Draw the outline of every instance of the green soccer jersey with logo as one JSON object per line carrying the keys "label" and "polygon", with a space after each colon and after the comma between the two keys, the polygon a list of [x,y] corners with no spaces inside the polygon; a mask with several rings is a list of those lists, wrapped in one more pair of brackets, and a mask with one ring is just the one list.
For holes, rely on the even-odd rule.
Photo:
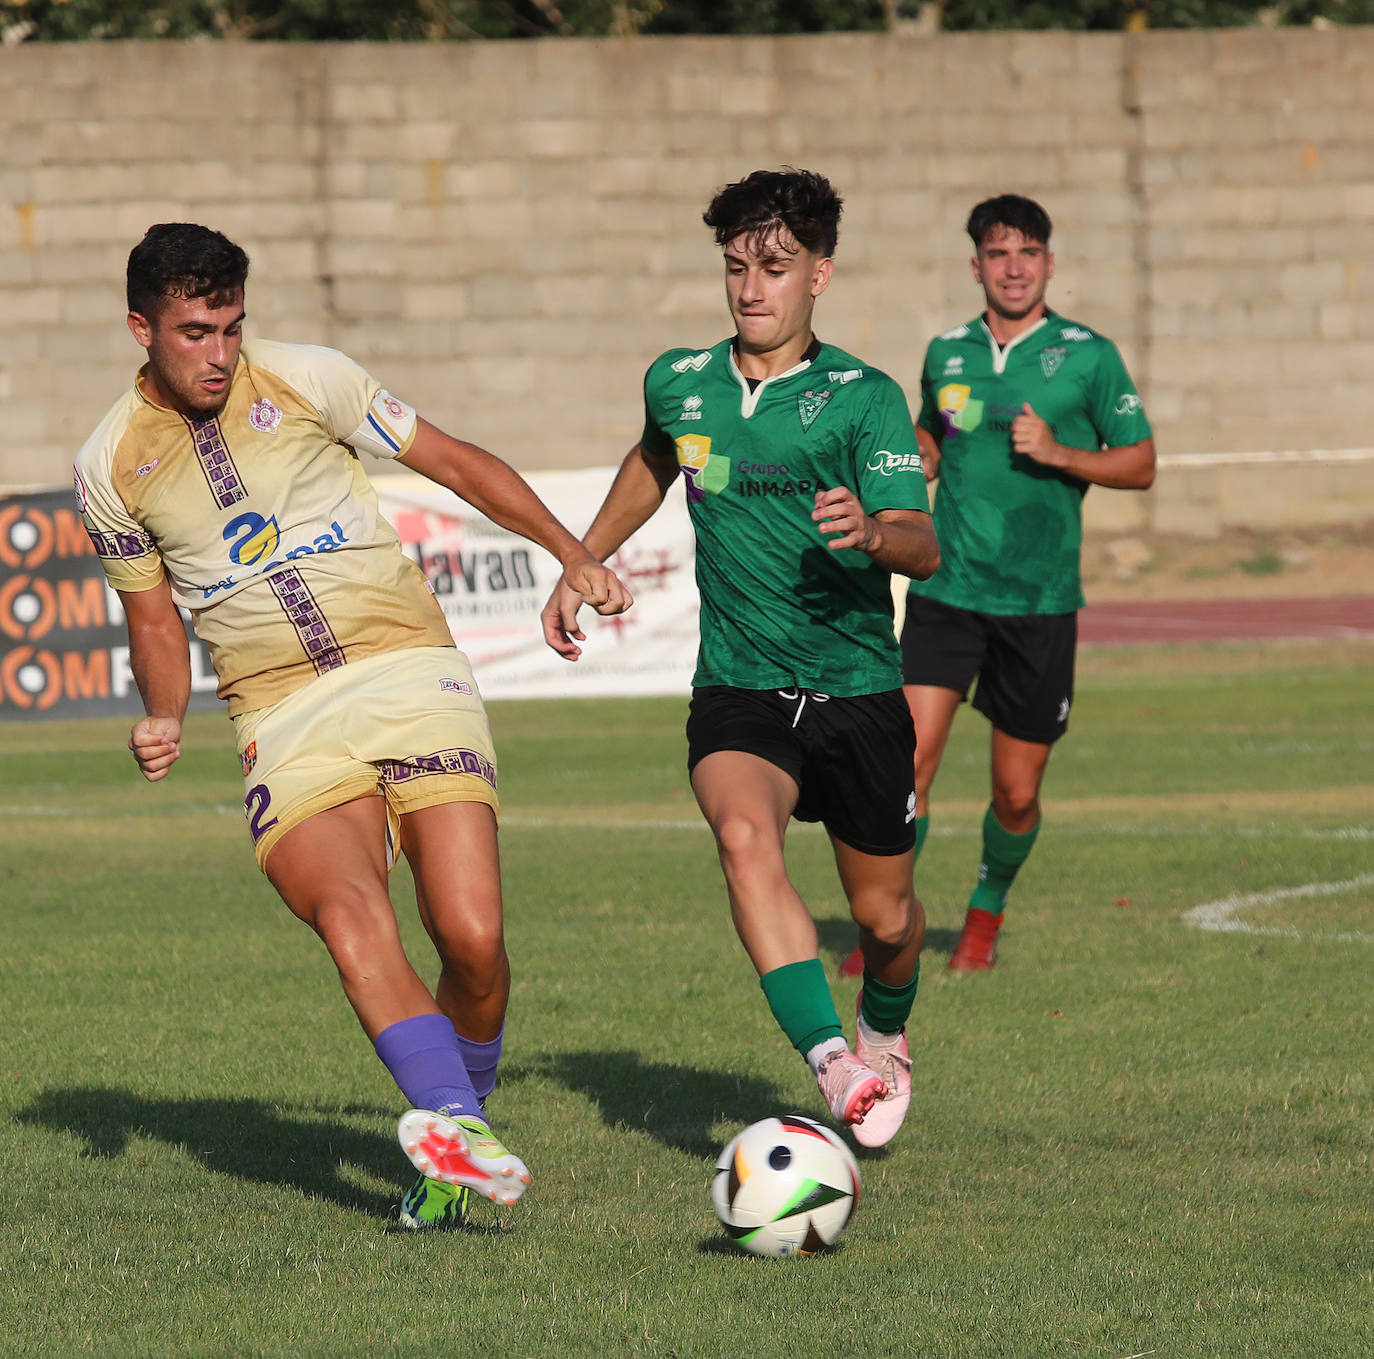
{"label": "green soccer jersey with logo", "polygon": [[923,371],[920,422],[942,445],[934,513],[942,565],[928,581],[912,583],[911,591],[956,607],[1004,616],[1069,613],[1083,606],[1080,570],[1084,481],[1013,452],[1009,427],[1026,402],[1050,427],[1063,446],[1090,450],[1128,445],[1151,437],[1140,399],[1113,342],[1089,329],[1050,312],[1039,324],[1000,349],[981,317],[935,338],[928,347]]}
{"label": "green soccer jersey with logo", "polygon": [[884,692],[901,684],[888,571],[854,548],[834,551],[811,517],[816,491],[846,484],[870,515],[885,509],[929,510],[919,451],[904,395],[893,380],[833,346],[814,343],[797,367],[753,385],[741,375],[729,339],[705,351],[674,349],[660,356],[646,372],[644,447],[651,455],[676,458],[685,478],[689,510],[697,541],[696,575],[700,598],[700,642],[694,684],[757,689],[800,687],[839,697]]}

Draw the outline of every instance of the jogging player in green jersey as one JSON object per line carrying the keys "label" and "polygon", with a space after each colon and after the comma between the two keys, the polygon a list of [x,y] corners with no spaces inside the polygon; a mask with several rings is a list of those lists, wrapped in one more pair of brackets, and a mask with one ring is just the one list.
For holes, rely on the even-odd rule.
{"label": "jogging player in green jersey", "polygon": [[[925,916],[912,891],[914,731],[901,690],[900,658],[892,621],[890,573],[926,578],[939,563],[918,447],[903,394],[890,378],[814,336],[813,305],[831,281],[841,200],[821,175],[791,169],[757,172],[717,193],[704,216],[724,252],[727,298],[737,334],[709,349],[670,349],[647,370],[643,436],[626,458],[584,541],[595,556],[605,559],[650,517],[681,472],[696,536],[701,638],[687,730],[692,787],[716,840],[735,923],[776,1020],[813,1070],[830,1111],[865,1146],[882,1146],[896,1134],[910,1102],[910,1064],[905,1028],[915,995]],[[860,940],[864,963],[855,1048],[847,1045],[819,956],[817,927],[786,872],[783,839],[793,816],[825,824]],[[549,645],[571,661],[579,655],[578,597],[559,587],[543,613]]]}
{"label": "jogging player in green jersey", "polygon": [[978,203],[966,224],[976,251],[971,268],[987,302],[983,314],[931,341],[925,358],[917,433],[928,477],[940,476],[933,515],[943,554],[938,572],[912,584],[902,636],[905,688],[918,737],[915,766],[917,855],[929,827],[929,793],[958,707],[977,677],[973,705],[991,721],[991,802],[983,818],[982,862],[950,968],[967,972],[992,966],[1008,889],[1035,842],[1041,823],[1040,789],[1053,745],[1066,730],[1073,693],[1077,611],[1084,603],[1080,579],[1082,500],[1090,484],[1143,491],[1155,480],[1155,447],[1140,398],[1112,341],[1049,310],[1044,297],[1054,268],[1049,217],[1037,203],[1013,194]]}

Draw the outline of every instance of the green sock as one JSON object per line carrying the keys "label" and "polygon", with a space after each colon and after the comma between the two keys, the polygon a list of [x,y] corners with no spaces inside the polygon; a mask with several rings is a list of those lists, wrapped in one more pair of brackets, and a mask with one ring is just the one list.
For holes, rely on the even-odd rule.
{"label": "green sock", "polygon": [[1000,915],[1006,905],[1006,896],[1017,873],[1030,853],[1040,829],[1039,821],[1029,832],[1018,834],[1006,830],[997,819],[990,805],[983,820],[983,855],[979,871],[979,879],[970,898],[969,906]]}
{"label": "green sock", "polygon": [[930,828],[930,817],[928,813],[916,818],[914,822],[915,838],[914,854],[915,859],[919,859]]}
{"label": "green sock", "polygon": [[775,969],[762,975],[760,983],[774,1017],[788,1039],[804,1057],[816,1045],[828,1039],[842,1037],[842,1029],[822,964],[819,959],[809,959]]}
{"label": "green sock", "polygon": [[905,1026],[913,1007],[918,985],[920,967],[918,959],[915,973],[909,983],[897,986],[889,985],[876,979],[865,968],[861,995],[860,1016],[870,1029],[880,1033],[897,1033]]}

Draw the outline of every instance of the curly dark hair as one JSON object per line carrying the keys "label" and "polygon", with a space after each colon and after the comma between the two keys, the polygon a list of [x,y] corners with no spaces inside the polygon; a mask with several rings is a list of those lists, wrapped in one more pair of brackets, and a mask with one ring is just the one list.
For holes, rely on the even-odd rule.
{"label": "curly dark hair", "polygon": [[702,219],[713,229],[717,243],[723,247],[742,233],[746,233],[751,246],[759,249],[770,234],[783,225],[801,246],[824,258],[834,254],[843,202],[827,179],[817,173],[785,166],[781,171],[757,170],[738,182],[729,184],[716,193]]}
{"label": "curly dark hair", "polygon": [[201,225],[186,223],[167,223],[151,226],[129,255],[126,278],[127,300],[129,311],[150,317],[170,298],[207,298],[217,305],[243,288],[249,271],[249,259],[244,250],[221,233]]}
{"label": "curly dark hair", "polygon": [[1033,200],[1016,194],[1003,194],[983,201],[976,205],[969,216],[966,229],[976,249],[980,248],[987,236],[998,228],[1008,229],[1018,233],[1027,240],[1048,245],[1053,224],[1043,208]]}

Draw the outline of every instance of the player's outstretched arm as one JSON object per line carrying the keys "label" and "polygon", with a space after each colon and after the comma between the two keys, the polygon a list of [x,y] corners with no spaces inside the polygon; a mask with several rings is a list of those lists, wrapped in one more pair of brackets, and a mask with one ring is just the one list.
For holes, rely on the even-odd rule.
{"label": "player's outstretched arm", "polygon": [[411,446],[399,461],[459,496],[494,522],[547,549],[564,567],[563,582],[601,614],[618,614],[629,608],[634,601],[621,582],[555,517],[525,480],[509,465],[479,446],[454,438],[421,418]]}
{"label": "player's outstretched arm", "polygon": [[869,516],[863,509],[854,492],[845,486],[817,492],[812,516],[832,551],[851,547],[863,552],[889,571],[922,581],[935,573],[940,561],[940,553],[930,516],[923,511],[886,509]]}
{"label": "player's outstretched arm", "polygon": [[189,646],[181,617],[172,599],[169,585],[165,577],[159,586],[147,591],[119,592],[127,622],[130,650],[130,665],[147,715],[133,725],[128,745],[145,779],[151,782],[164,778],[180,753],[181,728],[190,693]]}
{"label": "player's outstretched arm", "polygon": [[[638,443],[624,458],[615,478],[583,541],[590,553],[597,559],[609,558],[659,507],[678,472],[675,460],[653,457]],[[575,590],[568,589],[565,579],[554,591],[540,615],[547,644],[567,660],[576,661],[582,652],[577,643],[586,639],[577,622],[577,614],[582,602]]]}

